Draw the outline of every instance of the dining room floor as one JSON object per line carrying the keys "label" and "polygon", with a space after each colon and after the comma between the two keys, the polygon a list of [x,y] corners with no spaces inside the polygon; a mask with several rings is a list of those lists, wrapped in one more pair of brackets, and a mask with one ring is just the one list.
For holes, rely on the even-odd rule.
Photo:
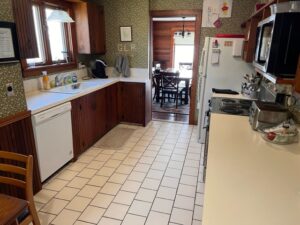
{"label": "dining room floor", "polygon": [[57,225],[90,225],[94,224],[101,225],[173,225],[177,224],[190,225],[201,225],[204,190],[204,184],[202,180],[202,157],[203,146],[197,142],[197,127],[188,124],[153,121],[146,127],[123,125],[118,126],[135,129],[133,133],[122,148],[114,149],[92,147],[79,157],[76,162],[71,162],[44,184],[42,190],[34,196],[36,206],[42,225],[50,224]]}

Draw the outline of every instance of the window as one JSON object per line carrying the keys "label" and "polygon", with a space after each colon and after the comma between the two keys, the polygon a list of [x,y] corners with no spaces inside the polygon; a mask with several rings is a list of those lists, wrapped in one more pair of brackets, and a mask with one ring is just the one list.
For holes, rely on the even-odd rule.
{"label": "window", "polygon": [[[76,65],[74,52],[73,45],[75,36],[73,27],[71,27],[75,25],[70,24],[48,21],[46,20],[49,16],[55,9],[59,9],[72,13],[71,5],[65,2],[61,1],[60,5],[54,5],[58,1],[48,0],[33,0],[32,12],[33,14],[35,33],[37,42],[38,52],[38,57],[29,59],[23,60],[22,65],[24,70],[25,76],[39,75],[42,70],[46,70],[55,72],[64,69],[64,67],[70,67],[70,65]],[[53,68],[61,68],[57,70]]]}

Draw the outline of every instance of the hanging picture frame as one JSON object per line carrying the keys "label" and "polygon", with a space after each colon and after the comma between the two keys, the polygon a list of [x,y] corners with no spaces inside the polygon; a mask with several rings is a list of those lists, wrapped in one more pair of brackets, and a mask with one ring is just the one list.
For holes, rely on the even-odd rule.
{"label": "hanging picture frame", "polygon": [[121,26],[120,29],[120,38],[121,42],[132,42],[132,26]]}
{"label": "hanging picture frame", "polygon": [[0,21],[0,63],[11,63],[18,62],[20,58],[19,57],[18,41],[17,38],[16,27],[15,23]]}

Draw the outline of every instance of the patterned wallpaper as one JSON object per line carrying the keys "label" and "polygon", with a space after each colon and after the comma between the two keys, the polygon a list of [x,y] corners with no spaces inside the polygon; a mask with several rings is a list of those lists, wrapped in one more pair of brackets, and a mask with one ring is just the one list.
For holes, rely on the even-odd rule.
{"label": "patterned wallpaper", "polygon": [[[0,64],[0,119],[15,114],[15,113],[23,111],[27,109],[24,91],[22,78],[20,65],[18,62],[13,64]],[[0,0],[0,21],[13,21],[13,15],[11,5],[11,0]],[[15,96],[9,97],[6,96],[6,83],[13,83],[15,94]]]}
{"label": "patterned wallpaper", "polygon": [[[259,0],[242,0],[244,1],[233,0],[233,4],[232,17],[230,18],[221,18],[222,23],[222,27],[218,29],[214,28],[201,28],[200,48],[201,50],[204,43],[204,37],[209,36],[213,36],[218,33],[230,33],[243,34],[243,30],[241,29],[240,24],[249,17],[253,13],[255,3]],[[190,9],[202,9],[203,0],[183,0],[185,1],[179,0],[150,0],[150,10],[167,10]]]}
{"label": "patterned wallpaper", "polygon": [[186,9],[200,9],[202,8],[203,0],[149,0],[150,2],[150,9],[153,10],[169,10]]}
{"label": "patterned wallpaper", "polygon": [[[117,55],[122,54],[129,56],[130,62],[130,67],[135,68],[148,68],[148,43],[149,21],[149,0],[95,0],[93,1],[104,6],[105,15],[106,35],[106,42],[107,52],[103,58],[107,62],[109,66],[115,66],[115,59]],[[132,42],[120,42],[120,26],[132,26]],[[83,59],[87,57],[81,56],[81,59]]]}

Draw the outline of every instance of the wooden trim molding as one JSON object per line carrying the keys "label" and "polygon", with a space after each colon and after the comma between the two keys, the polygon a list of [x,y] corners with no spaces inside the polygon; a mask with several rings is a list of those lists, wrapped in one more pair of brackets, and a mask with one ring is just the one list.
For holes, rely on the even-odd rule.
{"label": "wooden trim molding", "polygon": [[196,17],[195,26],[195,32],[194,49],[195,49],[194,53],[193,74],[191,91],[189,120],[189,124],[195,125],[197,124],[196,113],[196,108],[197,88],[198,74],[199,66],[200,52],[199,48],[200,44],[200,38],[202,18],[202,10],[194,9],[192,10],[154,10],[150,11],[151,30],[150,31],[151,35],[150,40],[151,38],[151,42],[150,55],[151,53],[150,61],[150,65],[152,65],[153,57],[153,27],[152,22],[153,24],[152,18],[155,17],[183,17],[183,16],[187,17],[193,16],[191,17]]}
{"label": "wooden trim molding", "polygon": [[12,124],[16,122],[24,119],[31,116],[31,111],[25,110],[27,111],[24,111],[17,113],[14,115],[6,117],[7,118],[0,119],[0,127],[2,127]]}

